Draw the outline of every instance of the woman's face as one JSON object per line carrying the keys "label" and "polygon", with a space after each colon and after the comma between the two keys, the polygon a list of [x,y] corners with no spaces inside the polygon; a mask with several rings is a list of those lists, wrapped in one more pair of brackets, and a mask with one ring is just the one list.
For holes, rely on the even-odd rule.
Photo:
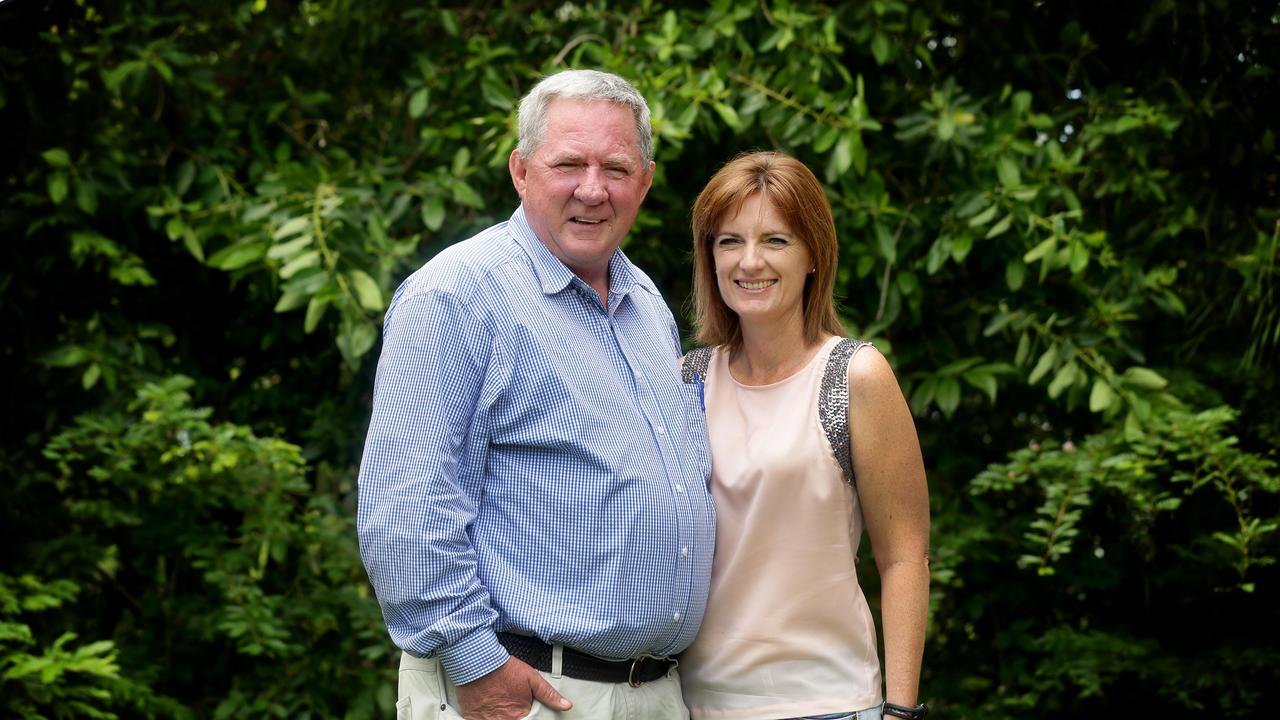
{"label": "woman's face", "polygon": [[802,326],[804,289],[813,261],[807,246],[781,217],[768,199],[760,192],[749,198],[720,225],[712,239],[712,252],[719,291],[727,306],[736,313],[742,323],[765,321],[772,322],[793,320]]}

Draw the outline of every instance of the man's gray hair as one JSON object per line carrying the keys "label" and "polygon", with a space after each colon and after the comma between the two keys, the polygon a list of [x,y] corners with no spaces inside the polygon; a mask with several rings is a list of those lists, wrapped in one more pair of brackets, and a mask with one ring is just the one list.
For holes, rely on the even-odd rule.
{"label": "man's gray hair", "polygon": [[591,70],[566,70],[544,78],[520,101],[518,113],[519,140],[517,150],[523,158],[529,159],[544,140],[549,107],[554,99],[567,99],[587,101],[605,101],[625,106],[632,111],[635,121],[639,153],[646,167],[653,158],[653,145],[650,112],[645,99],[633,85],[621,77],[610,73]]}

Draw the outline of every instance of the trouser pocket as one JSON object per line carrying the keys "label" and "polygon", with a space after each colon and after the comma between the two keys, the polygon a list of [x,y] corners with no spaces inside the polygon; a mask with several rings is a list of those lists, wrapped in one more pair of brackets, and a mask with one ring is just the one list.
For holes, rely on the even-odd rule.
{"label": "trouser pocket", "polygon": [[397,720],[461,720],[461,715],[448,704],[444,675],[437,659],[420,658],[404,653],[401,660],[398,685]]}

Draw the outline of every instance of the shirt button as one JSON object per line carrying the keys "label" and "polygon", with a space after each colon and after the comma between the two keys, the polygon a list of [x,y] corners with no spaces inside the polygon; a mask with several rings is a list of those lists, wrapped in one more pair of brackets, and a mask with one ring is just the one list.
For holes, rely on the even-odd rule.
{"label": "shirt button", "polygon": [[682,547],[680,551],[681,557],[686,559],[689,555],[689,551],[687,547]]}
{"label": "shirt button", "polygon": [[665,436],[666,432],[664,428],[660,427],[659,426],[656,430],[657,434],[661,436]]}
{"label": "shirt button", "polygon": [[673,614],[673,619],[676,623],[680,621],[682,617],[681,613],[677,612]]}
{"label": "shirt button", "polygon": [[675,486],[675,489],[677,493],[683,493],[684,489],[682,484],[677,483]]}

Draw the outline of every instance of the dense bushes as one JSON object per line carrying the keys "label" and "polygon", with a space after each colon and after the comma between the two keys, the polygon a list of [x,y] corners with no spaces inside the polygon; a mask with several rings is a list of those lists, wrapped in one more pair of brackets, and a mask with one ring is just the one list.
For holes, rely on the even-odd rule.
{"label": "dense bushes", "polygon": [[358,562],[350,520],[382,310],[399,280],[441,248],[510,213],[516,200],[505,171],[515,101],[541,74],[562,66],[602,67],[632,77],[653,105],[660,172],[625,250],[655,277],[679,318],[689,292],[688,203],[716,167],[739,150],[780,147],[805,160],[827,181],[842,240],[839,291],[850,332],[876,341],[897,367],[921,429],[935,505],[933,616],[923,692],[943,714],[1054,717],[1099,712],[1249,715],[1274,700],[1280,651],[1257,638],[1277,621],[1277,481],[1280,211],[1275,130],[1267,108],[1280,105],[1280,9],[1242,2],[1100,4],[957,2],[814,4],[712,2],[708,8],[517,3],[451,9],[411,2],[214,3],[11,0],[0,7],[0,149],[5,157],[0,311],[5,316],[3,441],[0,707],[6,715],[366,716],[391,713],[394,658]]}

